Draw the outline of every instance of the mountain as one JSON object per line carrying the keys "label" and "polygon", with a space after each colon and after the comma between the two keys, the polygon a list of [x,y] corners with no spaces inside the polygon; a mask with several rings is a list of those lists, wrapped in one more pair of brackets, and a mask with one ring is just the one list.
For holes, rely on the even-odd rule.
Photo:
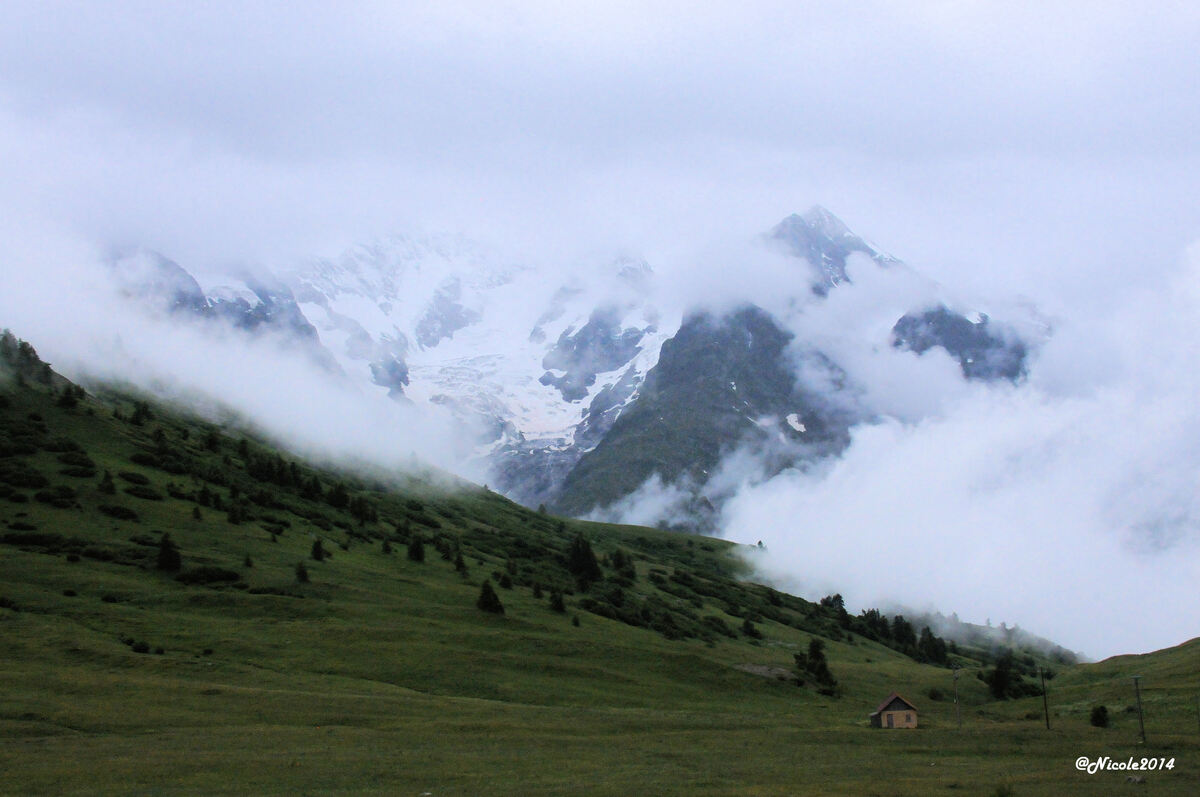
{"label": "mountain", "polygon": [[282,346],[301,350],[322,369],[337,375],[338,369],[333,358],[322,345],[318,332],[301,311],[289,287],[265,272],[224,275],[219,281],[211,281],[207,289],[189,272],[177,263],[159,253],[142,249],[115,252],[108,258],[108,265],[119,293],[153,312],[164,313],[173,321],[224,325],[251,335],[269,335]]}
{"label": "mountain", "polygon": [[[748,301],[720,310],[679,307],[647,262],[627,256],[588,264],[529,263],[461,237],[395,235],[349,249],[336,257],[297,262],[277,274],[205,275],[200,280],[162,255],[140,252],[114,259],[114,274],[126,295],[176,317],[221,320],[250,333],[270,332],[295,341],[330,369],[403,402],[449,409],[476,439],[475,464],[501,492],[529,506],[545,504],[578,516],[611,506],[653,478],[687,491],[698,519],[720,501],[720,489],[704,487],[730,451],[751,449],[765,459],[768,472],[838,454],[859,415],[849,408],[855,391],[833,355],[809,340],[796,340],[789,317],[777,317]],[[782,220],[759,243],[795,263],[795,279],[780,288],[795,314],[854,286],[847,265],[856,257],[893,275],[912,275],[911,269],[849,230],[836,216],[820,206]],[[875,342],[920,354],[939,346],[959,360],[965,378],[1017,381],[1025,372],[1028,344],[1002,323],[959,312],[942,303],[887,319],[892,337]],[[798,385],[799,362],[817,363],[830,377],[822,389]]]}
{"label": "mountain", "polygon": [[1026,375],[1027,346],[1014,332],[993,325],[986,314],[977,314],[973,320],[942,305],[917,313],[909,313],[898,320],[892,330],[892,346],[912,351],[919,355],[936,346],[942,348],[959,362],[964,377],[971,379],[993,380],[1004,379],[1015,382]]}
{"label": "mountain", "polygon": [[866,255],[883,268],[899,264],[897,259],[880,251],[849,230],[843,222],[822,206],[815,206],[802,215],[794,214],[784,219],[768,233],[768,240],[791,255],[807,262],[813,273],[810,286],[813,293],[824,297],[833,288],[850,282],[846,269],[847,258],[856,252]]}
{"label": "mountain", "polygon": [[285,338],[316,343],[318,332],[303,314],[288,286],[261,274],[252,275],[248,272],[229,281],[213,285],[206,292],[194,276],[177,263],[152,250],[135,250],[114,254],[108,262],[119,291],[148,305],[173,314],[190,315],[203,319],[222,320],[241,330],[252,332],[274,331]]}
{"label": "mountain", "polygon": [[817,457],[836,452],[846,443],[848,420],[821,398],[798,386],[785,351],[793,339],[765,310],[749,304],[720,317],[700,312],[687,318],[676,335],[664,344],[658,362],[648,375],[636,401],[615,420],[608,434],[569,471],[553,507],[567,514],[584,514],[596,507],[614,503],[656,475],[665,483],[703,484],[717,468],[723,455],[734,445],[748,444],[761,449],[779,441],[794,455]]}
{"label": "mountain", "polygon": [[[1142,756],[1130,676],[1140,677],[1148,742],[1176,764],[1148,773],[1156,794],[1194,794],[1195,778],[1183,756],[1195,748],[1195,706],[1200,640],[1155,653],[1078,665],[1064,652],[985,642],[956,642],[901,616],[848,612],[838,595],[807,599],[747,580],[744,549],[723,540],[562,518],[529,510],[487,489],[422,473],[359,472],[322,466],[249,433],[104,384],[85,392],[41,363],[32,345],[0,332],[0,605],[5,791],[22,794],[230,793],[285,794],[313,791],[502,795],[524,793],[670,794],[796,794],[796,766],[779,766],[781,745],[815,763],[799,789],[868,794],[883,778],[900,779],[909,793],[988,793],[1012,778],[1014,755],[996,756],[997,745],[1020,753],[1022,788],[1037,793],[1075,793],[1081,781],[1107,787],[1122,774],[1095,781],[1063,764],[1079,756]],[[869,728],[868,714],[893,690],[919,707],[921,732]],[[993,699],[986,680],[1006,664],[1014,699]],[[1039,669],[1045,670],[1053,733],[1042,731]],[[1111,727],[1092,727],[1092,711],[1107,704]],[[504,613],[479,608],[486,583]],[[573,552],[595,567],[582,584]],[[742,327],[771,335],[750,312]]]}

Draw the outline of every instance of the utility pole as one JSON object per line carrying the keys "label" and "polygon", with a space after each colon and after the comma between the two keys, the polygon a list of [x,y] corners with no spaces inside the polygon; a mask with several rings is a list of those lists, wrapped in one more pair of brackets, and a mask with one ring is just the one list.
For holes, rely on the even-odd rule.
{"label": "utility pole", "polygon": [[[960,674],[960,668],[956,662],[953,668],[954,696],[954,700],[956,712],[957,725],[960,730],[962,726],[961,711],[961,707],[958,694],[958,681]],[[1200,709],[1200,699],[1198,699],[1198,709]]]}
{"label": "utility pole", "polygon": [[1144,726],[1144,721],[1140,691],[1140,680],[1141,676],[1131,676],[1135,686],[1139,719],[1139,724],[1142,744],[1146,744],[1146,736]]}
{"label": "utility pole", "polygon": [[1043,696],[1044,710],[1046,729],[1050,731],[1050,723],[1048,711],[1048,701],[1045,682],[1045,669],[1039,666],[1039,672],[1041,679],[1041,683]]}

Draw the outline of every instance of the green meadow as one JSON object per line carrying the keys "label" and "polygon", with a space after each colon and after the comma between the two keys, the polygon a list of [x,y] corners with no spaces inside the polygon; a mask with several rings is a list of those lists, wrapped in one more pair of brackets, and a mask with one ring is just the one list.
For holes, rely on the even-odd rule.
{"label": "green meadow", "polygon": [[[478,486],[459,484],[432,472],[399,475],[302,461],[244,426],[206,420],[110,389],[77,396],[65,379],[24,364],[0,391],[0,793],[33,794],[796,795],[1013,794],[1200,794],[1200,639],[1164,651],[1088,664],[1063,664],[1023,650],[1018,655],[1050,669],[1048,731],[1040,695],[994,701],[979,674],[989,668],[986,651],[958,648],[960,728],[951,669],[861,634],[815,596],[789,596],[755,583],[728,542],[649,529],[579,522],[530,511]],[[1127,772],[1080,773],[1074,763],[1079,756],[1173,760],[1172,770],[1145,772],[1145,787],[1126,784]],[[919,707],[920,728],[894,732],[869,728],[868,714],[893,690]],[[815,637],[822,645],[837,688],[824,688],[797,668]],[[586,578],[571,563],[581,538],[594,554],[599,572]],[[503,603],[503,615],[476,607],[485,580]],[[1132,676],[1141,676],[1146,743],[1141,743]],[[1090,723],[1098,704],[1109,710],[1108,728]]]}

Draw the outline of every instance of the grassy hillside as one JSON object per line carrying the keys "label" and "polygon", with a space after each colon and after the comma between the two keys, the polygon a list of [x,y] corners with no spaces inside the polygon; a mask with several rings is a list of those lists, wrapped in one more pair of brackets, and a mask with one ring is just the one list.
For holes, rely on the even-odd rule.
{"label": "grassy hillside", "polygon": [[[1157,794],[1195,794],[1199,761],[1194,705],[1200,644],[1082,667],[1054,665],[1051,732],[1042,726],[1039,698],[991,702],[974,651],[960,650],[963,729],[956,728],[951,673],[852,631],[836,609],[747,583],[728,542],[643,529],[563,520],[529,511],[479,487],[448,488],[433,474],[360,476],[303,463],[263,441],[115,391],[85,396],[31,359],[17,364],[0,388],[0,768],[0,792],[16,794],[195,793],[566,794],[922,794],[950,789],[973,794],[1107,794],[1123,783],[1124,773],[1079,774],[1076,756],[1172,755],[1177,768],[1148,776]],[[919,731],[872,731],[866,715],[893,689],[920,707]],[[814,638],[823,641],[837,688],[824,688],[795,666]],[[1142,674],[1148,744],[1142,747],[1128,713],[1129,674]],[[571,568],[581,538],[600,562],[599,580]],[[475,606],[486,580],[504,604],[502,616]],[[1093,728],[1087,720],[1096,701],[1109,705],[1112,728]]]}

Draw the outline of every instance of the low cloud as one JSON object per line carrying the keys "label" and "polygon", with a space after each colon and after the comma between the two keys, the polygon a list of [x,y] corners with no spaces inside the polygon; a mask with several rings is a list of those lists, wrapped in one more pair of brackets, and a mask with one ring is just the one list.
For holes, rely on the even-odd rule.
{"label": "low cloud", "polygon": [[250,334],[221,323],[152,311],[145,303],[117,295],[111,272],[100,252],[49,232],[45,237],[22,237],[30,246],[9,252],[14,278],[0,295],[0,323],[31,342],[56,369],[75,379],[124,382],[218,419],[231,417],[309,457],[401,469],[430,464],[462,475],[478,477],[470,461],[475,433],[436,406],[418,407],[386,398],[385,391],[358,384],[320,365],[300,343],[270,334]]}
{"label": "low cloud", "polygon": [[959,383],[943,390],[947,362],[909,371],[914,401],[895,404],[895,390],[872,391],[874,380],[892,381],[887,359],[914,355],[892,352],[851,368],[871,397],[888,396],[876,422],[855,427],[849,449],[826,469],[806,473],[792,470],[744,489],[724,509],[725,534],[744,543],[766,542],[768,554],[755,560],[766,574],[812,594],[839,591],[857,608],[898,602],[919,609],[954,611],[972,621],[1005,620],[1095,656],[1168,646],[1200,633],[1200,608],[1193,595],[1200,568],[1200,415],[1195,403],[1200,384],[1194,364],[1200,346],[1200,272],[1194,255],[1185,267],[1131,293],[1115,313],[1060,321],[1035,361],[1027,385]]}

